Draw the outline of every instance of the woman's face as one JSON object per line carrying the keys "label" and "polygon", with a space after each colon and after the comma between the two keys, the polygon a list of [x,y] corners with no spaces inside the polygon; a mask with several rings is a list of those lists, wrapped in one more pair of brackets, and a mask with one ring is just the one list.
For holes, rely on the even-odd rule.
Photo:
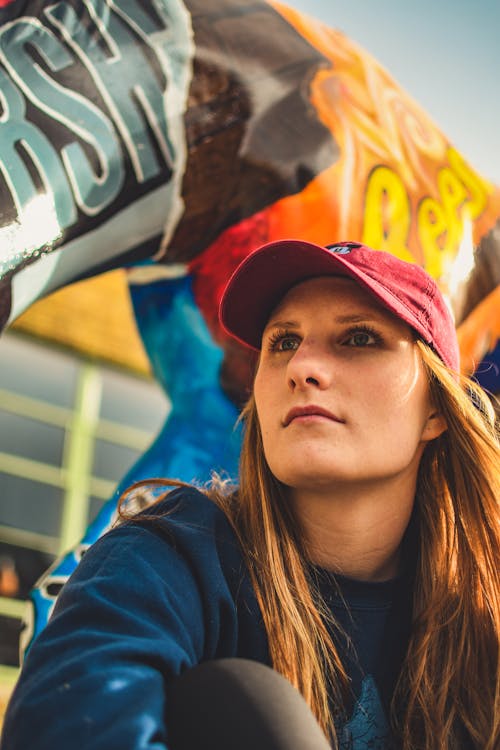
{"label": "woman's face", "polygon": [[266,459],[273,474],[283,483],[298,490],[329,492],[348,482],[369,487],[376,483],[397,478],[414,483],[425,443],[442,432],[445,426],[432,408],[427,380],[410,327],[395,317],[352,280],[340,277],[322,277],[306,281],[292,288],[273,311],[263,335],[261,356],[254,384],[254,393]]}

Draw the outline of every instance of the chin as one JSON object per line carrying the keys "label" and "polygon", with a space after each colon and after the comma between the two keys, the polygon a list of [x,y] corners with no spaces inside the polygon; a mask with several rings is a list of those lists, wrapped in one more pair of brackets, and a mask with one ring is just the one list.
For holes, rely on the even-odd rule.
{"label": "chin", "polygon": [[324,467],[316,467],[310,464],[303,471],[297,470],[296,466],[289,471],[273,472],[279,481],[292,489],[313,490],[323,490],[341,481],[346,481],[346,477],[340,472],[332,472],[331,465],[327,472]]}

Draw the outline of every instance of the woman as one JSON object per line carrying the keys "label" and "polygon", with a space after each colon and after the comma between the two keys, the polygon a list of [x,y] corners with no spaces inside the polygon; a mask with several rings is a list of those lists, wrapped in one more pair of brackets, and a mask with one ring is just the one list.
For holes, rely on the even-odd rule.
{"label": "woman", "polygon": [[[280,241],[262,247],[244,261],[230,280],[221,304],[220,319],[229,333],[260,352],[253,393],[242,415],[246,425],[238,489],[216,481],[205,491],[183,485],[96,542],[64,589],[50,623],[31,649],[5,722],[3,750],[67,747],[167,748],[173,718],[165,720],[165,700],[180,674],[201,663],[235,656],[271,665],[302,693],[334,748],[495,749],[499,742],[498,597],[498,548],[499,449],[491,405],[472,381],[461,380],[454,323],[435,283],[421,268],[352,242],[325,248],[300,241]],[[141,486],[164,488],[170,483],[152,479]]]}

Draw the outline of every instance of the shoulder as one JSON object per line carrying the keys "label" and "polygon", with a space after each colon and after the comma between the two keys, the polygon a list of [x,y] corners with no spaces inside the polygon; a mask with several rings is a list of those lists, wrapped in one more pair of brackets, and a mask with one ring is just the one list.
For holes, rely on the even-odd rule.
{"label": "shoulder", "polygon": [[150,580],[159,576],[164,580],[173,581],[177,575],[186,585],[187,580],[207,583],[218,578],[230,576],[233,571],[241,571],[243,566],[241,549],[233,530],[223,511],[206,494],[194,487],[181,487],[167,494],[164,499],[150,506],[134,517],[113,528],[96,541],[86,553],[72,577],[73,581],[113,577],[129,584],[134,580]]}
{"label": "shoulder", "polygon": [[175,546],[193,543],[204,547],[213,543],[218,545],[229,544],[235,544],[236,540],[231,524],[222,509],[202,491],[194,486],[183,486],[168,492],[163,499],[149,506],[123,525],[124,529],[133,530],[146,529],[151,533],[161,537],[164,541]]}
{"label": "shoulder", "polygon": [[163,500],[106,533],[89,548],[59,596],[55,610],[56,616],[73,611],[80,617],[82,606],[102,619],[110,619],[107,613],[108,608],[147,613],[157,612],[162,621],[172,609],[176,611],[178,619],[188,625],[193,617],[202,622],[208,611],[213,622],[218,621],[217,610],[222,601],[231,607],[242,581],[247,575],[240,546],[223,512],[205,495],[194,488],[182,488],[172,492]]}
{"label": "shoulder", "polygon": [[148,519],[180,525],[194,523],[198,526],[201,522],[205,526],[220,523],[226,520],[226,516],[218,506],[205,492],[193,485],[185,485],[166,492],[163,498],[145,508],[132,519],[131,523],[141,522]]}

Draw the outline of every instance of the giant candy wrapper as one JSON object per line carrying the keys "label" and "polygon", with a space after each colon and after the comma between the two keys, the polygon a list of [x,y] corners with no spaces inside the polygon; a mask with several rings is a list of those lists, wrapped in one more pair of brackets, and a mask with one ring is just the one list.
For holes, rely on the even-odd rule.
{"label": "giant candy wrapper", "polygon": [[[212,467],[236,475],[239,436],[232,428],[250,383],[253,358],[223,333],[216,318],[223,285],[240,260],[264,241],[294,236],[325,244],[354,239],[421,264],[437,279],[455,314],[460,337],[463,369],[471,373],[482,360],[499,360],[500,310],[500,190],[476,173],[428,117],[375,60],[344,35],[279,3],[237,0],[66,0],[59,2],[1,0],[0,11],[0,319],[3,328],[36,300],[74,281],[114,268],[127,267],[137,322],[155,374],[169,394],[173,410],[156,442],[122,481],[117,494],[132,481],[153,474],[205,481]],[[116,499],[111,499],[77,550],[58,563],[33,595],[36,631],[42,627],[53,602],[54,585],[63,582],[78,560],[78,555],[101,534],[113,519]],[[498,374],[489,387],[500,391]]]}

